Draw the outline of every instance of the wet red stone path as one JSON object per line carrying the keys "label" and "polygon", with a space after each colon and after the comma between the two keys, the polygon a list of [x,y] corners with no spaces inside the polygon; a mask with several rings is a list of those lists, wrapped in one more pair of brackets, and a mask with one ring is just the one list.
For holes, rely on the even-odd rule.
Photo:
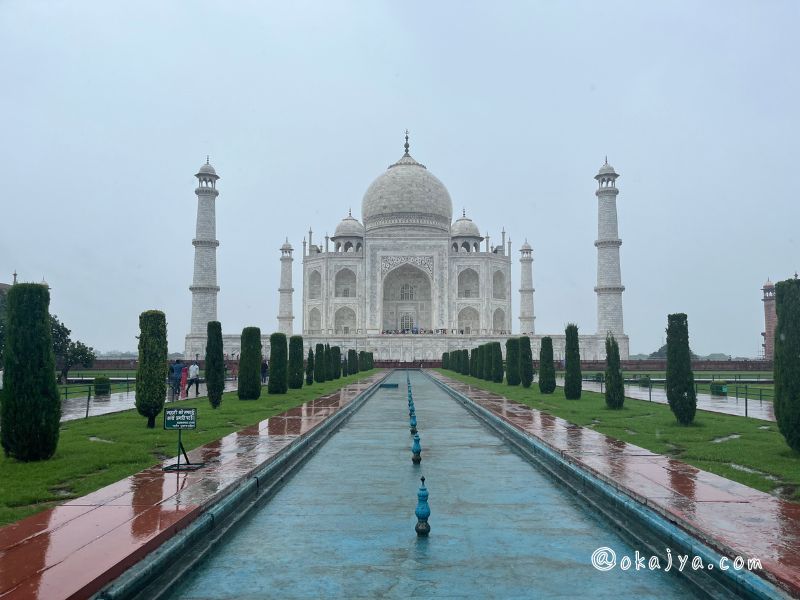
{"label": "wet red stone path", "polygon": [[730,480],[701,470],[671,458],[607,436],[489,392],[449,378],[433,371],[427,372],[523,432],[538,439],[571,462],[591,472],[605,482],[655,510],[727,557],[760,558],[763,568],[759,573],[796,597],[800,597],[800,505],[788,502]]}
{"label": "wet red stone path", "polygon": [[[129,410],[135,407],[135,393],[133,389],[129,391],[112,393],[107,396],[91,396],[88,402],[89,406],[88,415],[90,417]],[[74,395],[62,401],[62,411],[61,422],[86,418],[87,408],[87,395],[80,396]],[[181,399],[200,397],[207,397],[206,385],[202,382],[199,386],[198,394],[196,396],[194,386]],[[238,380],[231,379],[224,382],[224,392],[236,391],[238,385]],[[168,390],[166,397],[167,405],[173,400]]]}
{"label": "wet red stone path", "polygon": [[[697,410],[727,414],[737,416],[744,416],[772,422],[776,421],[773,408],[773,402],[769,400],[760,400],[756,398],[736,398],[732,396],[721,396],[702,393],[697,393]],[[630,398],[667,404],[668,402],[665,389],[654,387],[651,391],[646,387],[640,387],[636,385],[624,385],[624,395]],[[582,381],[583,390],[601,392],[601,384],[594,382]],[[558,383],[563,387],[563,379]]]}
{"label": "wet red stone path", "polygon": [[[191,462],[206,462],[205,467],[196,472],[166,473],[158,465],[94,492],[0,529],[0,596],[3,600],[87,598],[197,518],[211,504],[231,487],[342,408],[384,374],[379,373],[334,393],[314,400],[189,452]],[[163,462],[166,466],[175,462],[174,458]]]}

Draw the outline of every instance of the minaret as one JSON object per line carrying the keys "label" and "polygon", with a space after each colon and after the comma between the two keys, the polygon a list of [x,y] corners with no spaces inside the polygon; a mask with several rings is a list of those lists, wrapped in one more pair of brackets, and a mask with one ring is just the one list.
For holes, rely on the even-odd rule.
{"label": "minaret", "polygon": [[215,203],[218,193],[216,183],[219,177],[208,161],[201,167],[196,175],[198,179],[198,186],[195,191],[198,201],[196,235],[192,242],[195,249],[193,282],[189,289],[192,294],[192,308],[190,336],[205,339],[208,322],[217,320],[217,295],[220,289],[217,284],[216,253],[219,242],[216,238]]}
{"label": "minaret", "polygon": [[775,298],[775,285],[768,279],[762,288],[763,294],[765,325],[765,330],[762,334],[764,339],[763,343],[764,357],[767,360],[772,360],[774,356],[774,339],[777,322]]}
{"label": "minaret", "polygon": [[532,265],[533,261],[532,252],[532,248],[526,240],[520,250],[521,254],[520,261],[521,276],[520,301],[520,333],[524,335],[535,333],[534,298],[534,293],[532,271]]}
{"label": "minaret", "polygon": [[280,247],[281,255],[281,270],[279,296],[278,332],[291,336],[293,332],[293,315],[292,296],[293,292],[292,281],[292,266],[293,260],[292,256],[293,248],[289,243],[287,238],[285,243]]}
{"label": "minaret", "polygon": [[603,336],[610,332],[616,336],[624,335],[623,322],[622,293],[625,289],[621,282],[619,250],[622,242],[618,235],[618,225],[616,203],[618,191],[614,182],[619,176],[607,160],[595,177],[599,185],[596,195],[598,199],[598,238],[595,243],[598,258],[597,267],[597,285],[595,289],[597,296],[597,334]]}

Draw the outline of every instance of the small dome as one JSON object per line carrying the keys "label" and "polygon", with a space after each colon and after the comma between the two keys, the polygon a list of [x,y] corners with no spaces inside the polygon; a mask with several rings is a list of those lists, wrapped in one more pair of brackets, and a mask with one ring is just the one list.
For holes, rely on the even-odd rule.
{"label": "small dome", "polygon": [[522,246],[521,247],[521,251],[532,251],[532,247],[531,247],[526,238],[526,240]]}
{"label": "small dome", "polygon": [[215,177],[219,177],[218,176],[213,166],[211,166],[207,158],[207,163],[202,165],[198,171],[197,175],[211,175]]}
{"label": "small dome", "polygon": [[775,287],[773,283],[768,278],[763,287],[765,289],[769,288],[773,288]]}
{"label": "small dome", "polygon": [[619,175],[615,171],[613,167],[608,163],[607,158],[604,164],[599,170],[598,175]]}
{"label": "small dome", "polygon": [[480,233],[476,224],[470,219],[465,216],[465,213],[462,213],[462,217],[454,222],[451,227],[451,237],[472,237],[481,238]]}
{"label": "small dome", "polygon": [[350,214],[342,220],[336,228],[335,233],[332,239],[343,237],[364,237],[364,228],[362,224]]}
{"label": "small dome", "polygon": [[284,244],[282,245],[280,249],[282,250],[286,250],[290,251],[294,249],[292,248],[291,244],[288,242],[288,238],[286,238],[286,240]]}

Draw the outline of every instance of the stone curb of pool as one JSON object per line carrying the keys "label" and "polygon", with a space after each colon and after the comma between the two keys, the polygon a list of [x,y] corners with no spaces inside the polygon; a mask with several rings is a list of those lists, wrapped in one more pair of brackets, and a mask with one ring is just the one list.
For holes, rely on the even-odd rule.
{"label": "stone curb of pool", "polygon": [[[643,531],[669,542],[670,547],[685,553],[700,556],[705,563],[718,564],[723,555],[700,539],[691,535],[656,511],[572,462],[537,438],[517,428],[436,377],[425,373],[440,387],[493,429],[515,445],[525,456],[541,465],[555,478],[604,514],[631,538],[641,545],[642,541],[631,530],[632,523]],[[766,600],[786,596],[786,592],[751,571],[724,571],[717,569],[710,576],[720,583],[732,588],[741,596]],[[703,589],[702,581],[697,579],[697,573],[688,571],[683,573]],[[621,515],[634,522],[620,521]],[[697,572],[708,577],[708,572]]]}
{"label": "stone curb of pool", "polygon": [[[208,549],[208,545],[199,552],[195,550],[211,535],[217,537],[226,531],[248,512],[248,508],[276,491],[286,478],[291,474],[380,388],[380,383],[392,374],[388,370],[382,377],[378,378],[343,408],[330,416],[317,427],[295,441],[247,476],[232,491],[208,503],[202,513],[184,528],[93,596],[94,600],[119,600],[133,598],[140,594],[163,573],[174,573],[173,584],[203,557]],[[250,505],[243,510],[235,511],[245,504]],[[186,561],[191,552],[192,560]]]}

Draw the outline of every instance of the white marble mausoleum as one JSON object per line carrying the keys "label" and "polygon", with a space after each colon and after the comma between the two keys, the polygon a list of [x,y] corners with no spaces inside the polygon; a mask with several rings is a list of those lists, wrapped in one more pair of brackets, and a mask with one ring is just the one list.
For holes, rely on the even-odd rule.
{"label": "white marble mausoleum", "polygon": [[[410,155],[407,135],[404,154],[368,186],[361,205],[361,222],[350,213],[337,226],[333,235],[316,244],[312,229],[302,243],[302,313],[296,325],[292,307],[294,250],[288,241],[280,249],[281,270],[278,332],[303,334],[306,346],[323,343],[373,352],[376,360],[422,361],[439,359],[444,351],[473,347],[489,341],[503,341],[512,335],[530,335],[535,358],[543,335],[536,335],[534,324],[533,250],[527,241],[520,247],[519,327],[512,326],[512,244],[503,230],[496,246],[463,211],[453,220],[453,202],[443,182]],[[595,334],[580,336],[581,354],[584,359],[603,359],[606,333],[612,332],[618,341],[622,358],[628,358],[629,344],[623,329],[622,297],[616,205],[618,173],[606,162],[597,174],[598,224],[597,330]],[[186,358],[205,355],[205,333],[207,321],[216,320],[217,305],[215,215],[217,173],[208,162],[198,173],[198,213],[195,258],[191,330],[186,337]],[[232,357],[239,352],[239,334],[224,335],[225,352]],[[555,358],[563,357],[564,333],[552,334]],[[270,329],[264,329],[264,351],[268,354]]]}

